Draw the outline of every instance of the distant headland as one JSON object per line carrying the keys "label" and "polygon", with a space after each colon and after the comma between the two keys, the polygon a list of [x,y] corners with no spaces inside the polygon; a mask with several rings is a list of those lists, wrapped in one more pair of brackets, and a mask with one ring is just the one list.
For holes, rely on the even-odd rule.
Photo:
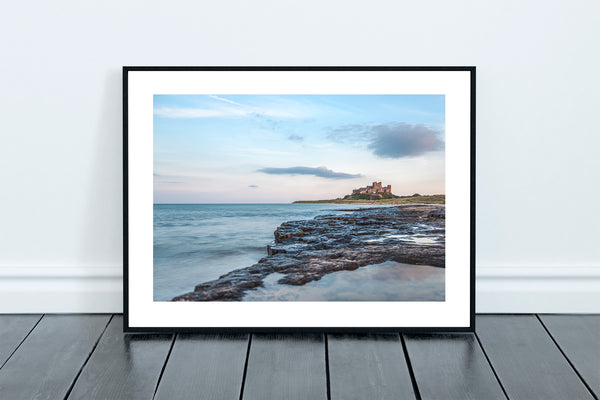
{"label": "distant headland", "polygon": [[423,195],[416,193],[409,196],[398,196],[393,194],[391,185],[383,186],[381,182],[372,182],[372,184],[361,188],[353,189],[352,193],[336,199],[320,200],[303,200],[295,201],[292,203],[309,204],[445,204],[445,195],[441,194],[429,195]]}

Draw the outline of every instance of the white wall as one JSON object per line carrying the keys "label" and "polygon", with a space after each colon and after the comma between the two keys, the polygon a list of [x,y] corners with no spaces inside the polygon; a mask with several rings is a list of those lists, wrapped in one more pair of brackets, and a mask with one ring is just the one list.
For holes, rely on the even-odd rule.
{"label": "white wall", "polygon": [[0,311],[119,311],[122,243],[121,134],[121,65],[477,65],[477,217],[478,311],[600,311],[600,215],[596,203],[600,193],[599,129],[600,91],[598,40],[600,33],[600,1],[526,1],[314,1],[115,1],[6,2],[0,9]]}

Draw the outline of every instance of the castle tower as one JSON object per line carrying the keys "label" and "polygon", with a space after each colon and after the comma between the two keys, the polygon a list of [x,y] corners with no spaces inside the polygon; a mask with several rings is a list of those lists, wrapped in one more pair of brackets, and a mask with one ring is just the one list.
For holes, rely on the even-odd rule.
{"label": "castle tower", "polygon": [[372,185],[367,185],[366,187],[362,187],[357,189],[353,189],[352,194],[374,194],[387,193],[391,194],[391,185],[387,185],[385,188],[382,184],[382,182],[373,182]]}

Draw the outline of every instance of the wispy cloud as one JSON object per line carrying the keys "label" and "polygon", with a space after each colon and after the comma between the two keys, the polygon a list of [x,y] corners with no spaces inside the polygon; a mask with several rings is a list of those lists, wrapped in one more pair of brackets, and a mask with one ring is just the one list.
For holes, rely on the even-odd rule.
{"label": "wispy cloud", "polygon": [[162,107],[154,110],[154,115],[166,118],[203,118],[227,116],[242,116],[247,114],[232,108],[211,109],[197,108],[180,108]]}
{"label": "wispy cloud", "polygon": [[340,143],[349,143],[364,142],[370,140],[372,137],[371,127],[366,125],[358,124],[351,124],[349,125],[344,125],[337,128],[333,129],[328,133],[327,138],[335,142]]}
{"label": "wispy cloud", "polygon": [[244,105],[231,100],[226,98],[215,95],[209,95],[210,98],[221,101],[226,103],[231,104],[238,106],[245,107]]}
{"label": "wispy cloud", "polygon": [[288,139],[292,141],[295,141],[300,142],[304,140],[304,137],[299,135],[293,134],[289,136],[288,135]]}
{"label": "wispy cloud", "polygon": [[263,168],[256,171],[269,174],[280,175],[313,175],[319,177],[330,179],[350,179],[362,177],[362,174],[352,174],[333,171],[324,166],[314,168],[313,167],[295,166],[297,167],[279,168]]}
{"label": "wispy cloud", "polygon": [[298,113],[291,109],[274,106],[270,106],[260,107],[239,103],[221,96],[211,95],[206,96],[214,101],[209,101],[209,103],[199,107],[160,107],[154,109],[154,115],[165,118],[203,118],[226,117],[264,117],[287,118],[294,118],[299,116]]}

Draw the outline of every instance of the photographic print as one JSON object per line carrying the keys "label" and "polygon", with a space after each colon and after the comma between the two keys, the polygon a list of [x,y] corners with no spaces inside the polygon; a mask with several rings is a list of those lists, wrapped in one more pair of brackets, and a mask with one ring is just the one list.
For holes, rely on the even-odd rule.
{"label": "photographic print", "polygon": [[125,190],[125,298],[126,330],[328,328],[339,329],[386,328],[470,330],[473,324],[473,248],[472,143],[474,112],[473,67],[409,69],[291,68],[125,67],[124,72]]}
{"label": "photographic print", "polygon": [[154,95],[154,301],[444,301],[445,238],[444,137],[444,95],[211,95]]}

